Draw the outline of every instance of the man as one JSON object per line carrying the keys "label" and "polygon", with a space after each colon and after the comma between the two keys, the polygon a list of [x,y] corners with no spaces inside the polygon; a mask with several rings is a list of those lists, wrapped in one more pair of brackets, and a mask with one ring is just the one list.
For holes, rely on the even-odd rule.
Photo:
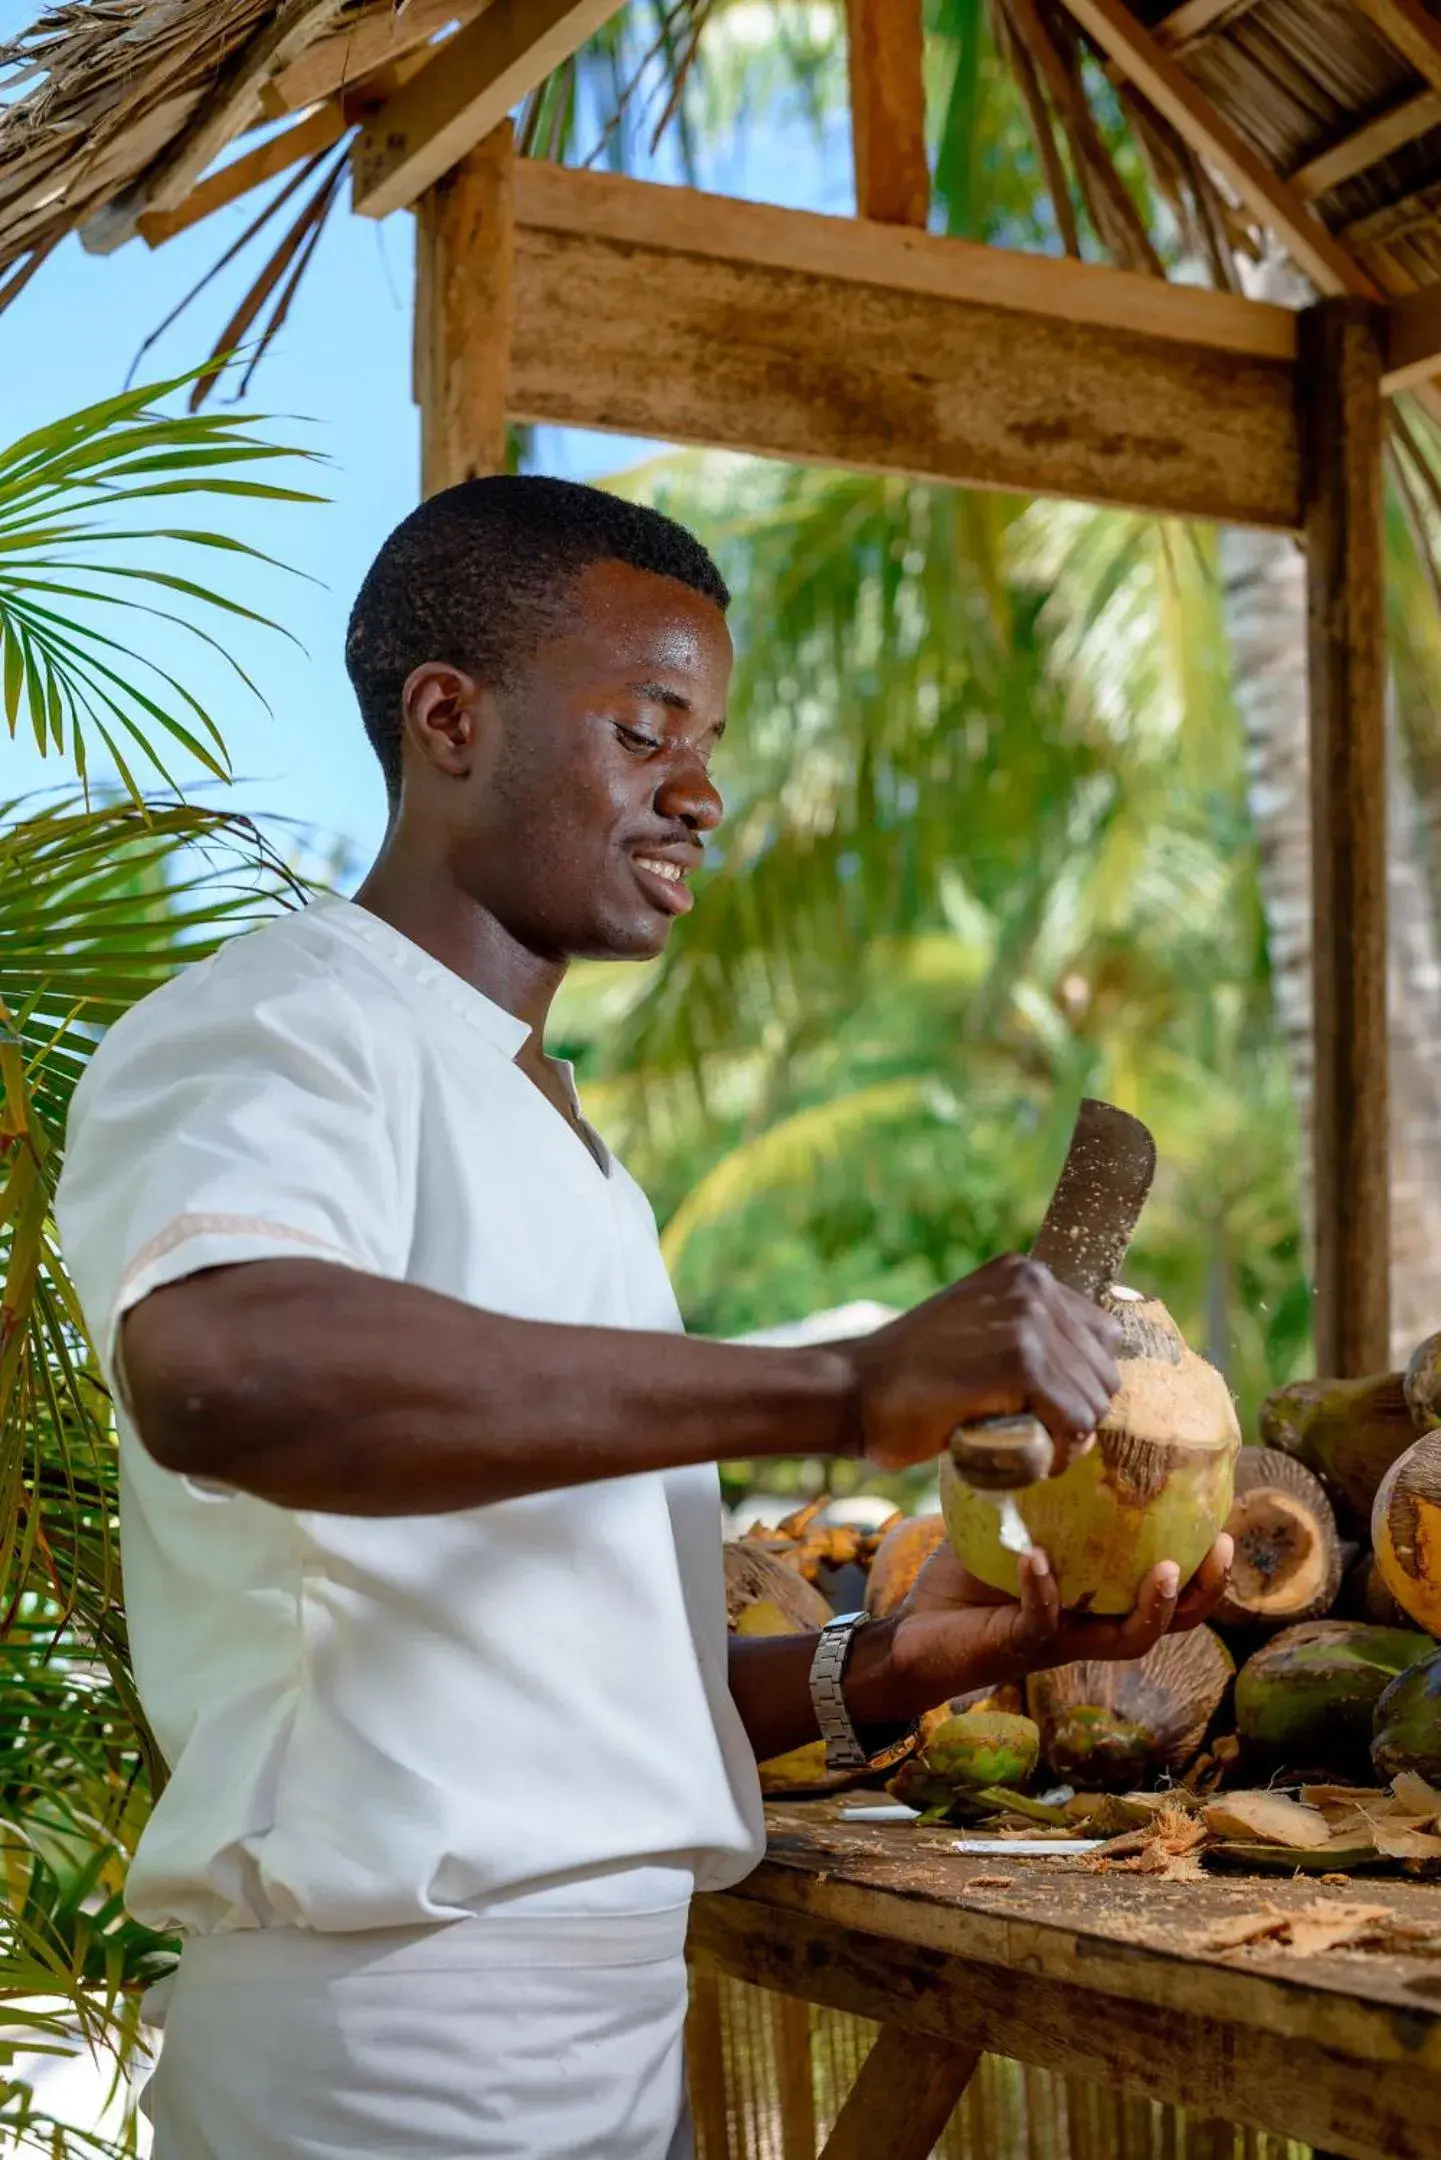
{"label": "man", "polygon": [[572,958],[650,959],[693,903],[689,880],[722,813],[712,771],[732,666],[722,578],[694,539],[655,513],[549,479],[471,482],[424,505],[385,544],[354,606],[347,665],[393,801],[386,845],[356,898],[291,915],[184,973],[112,1030],[77,1095],[59,1210],[69,1258],[120,1407],[126,1583],[137,1680],[172,1771],[129,1878],[136,1916],[187,1935],[151,2096],[157,2160],[668,2159],[688,2150],[682,2089],[683,1941],[691,1891],[737,1881],[762,1850],[755,1762],[815,1737],[873,1751],[950,1692],[1079,1655],[1130,1656],[1209,1610],[1225,1575],[1220,1552],[1181,1602],[1175,1567],[1158,1568],[1127,1621],[1063,1624],[1043,1557],[1029,1562],[1020,1603],[979,1602],[953,1562],[936,1562],[903,1614],[828,1642],[842,1691],[818,1713],[811,1639],[729,1644],[724,1623],[716,1460],[861,1452],[891,1469],[933,1458],[960,1420],[1031,1406],[1065,1449],[1092,1431],[1116,1385],[1112,1323],[1027,1261],[1001,1260],[865,1341],[789,1352],[686,1339],[643,1197],[582,1117],[568,1069],[544,1053],[546,1012]]}

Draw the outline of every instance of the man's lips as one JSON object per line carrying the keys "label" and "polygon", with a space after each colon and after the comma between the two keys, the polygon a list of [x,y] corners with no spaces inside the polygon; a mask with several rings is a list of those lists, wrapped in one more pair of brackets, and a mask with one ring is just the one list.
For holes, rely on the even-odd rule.
{"label": "man's lips", "polygon": [[681,862],[661,853],[638,851],[630,857],[638,879],[649,900],[675,916],[687,913],[694,907],[694,896],[685,881],[687,874],[695,865],[693,861]]}

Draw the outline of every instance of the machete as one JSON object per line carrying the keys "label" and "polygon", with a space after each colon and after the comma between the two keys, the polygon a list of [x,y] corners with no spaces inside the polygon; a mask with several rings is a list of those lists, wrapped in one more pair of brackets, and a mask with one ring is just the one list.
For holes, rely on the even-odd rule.
{"label": "machete", "polygon": [[[1117,1280],[1154,1177],[1157,1150],[1149,1130],[1138,1119],[1108,1103],[1088,1098],[1082,1102],[1056,1189],[1030,1251],[1062,1284],[1099,1303]],[[1054,1454],[1050,1435],[1034,1415],[1026,1413],[984,1419],[956,1429],[948,1444],[958,1474],[977,1490],[1001,1493],[1021,1488],[1048,1474]]]}

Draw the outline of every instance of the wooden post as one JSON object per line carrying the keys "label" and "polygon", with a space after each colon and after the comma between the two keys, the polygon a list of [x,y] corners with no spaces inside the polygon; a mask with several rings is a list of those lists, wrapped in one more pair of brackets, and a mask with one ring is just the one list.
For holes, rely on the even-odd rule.
{"label": "wooden post", "polygon": [[878,2035],[824,2147],[820,2160],[924,2160],[932,2153],[981,2058],[979,2052],[942,2040],[885,2026]]}
{"label": "wooden post", "polygon": [[692,1963],[689,1972],[689,2003],[685,2034],[686,2071],[699,2160],[730,2160],[729,2130],[724,2039],[719,1976],[714,1967]]}
{"label": "wooden post", "polygon": [[813,2090],[810,2027],[810,2005],[804,2001],[781,1993],[767,1996],[770,2008],[776,2061],[783,2160],[816,2160],[816,2122]]}
{"label": "wooden post", "polygon": [[515,315],[513,126],[508,120],[421,197],[417,207],[414,394],[421,413],[423,496],[503,467],[506,443],[507,394]]}
{"label": "wooden post", "polygon": [[1309,585],[1309,678],[1314,930],[1315,1063],[1313,1113],[1317,1370],[1344,1377],[1389,1368],[1389,1167],[1386,968],[1386,657],[1382,483],[1384,314],[1364,301],[1332,298],[1306,311],[1302,321],[1303,480]]}
{"label": "wooden post", "polygon": [[930,176],[926,149],[922,11],[921,0],[847,0],[848,53],[857,214],[865,219],[925,228],[930,200]]}

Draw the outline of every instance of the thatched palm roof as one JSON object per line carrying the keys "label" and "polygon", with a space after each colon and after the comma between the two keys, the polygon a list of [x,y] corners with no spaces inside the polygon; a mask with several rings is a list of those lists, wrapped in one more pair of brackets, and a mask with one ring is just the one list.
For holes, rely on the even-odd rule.
{"label": "thatched palm roof", "polygon": [[[9,266],[12,293],[61,236],[74,229],[101,249],[127,236],[146,213],[173,212],[221,150],[262,119],[319,105],[331,117],[308,173],[429,42],[485,0],[411,0],[402,13],[377,0],[68,0],[44,13],[0,57],[19,91],[0,112],[0,274]],[[1136,0],[1136,12],[1207,111],[1240,136],[1305,220],[1321,219],[1360,281],[1398,295],[1441,280],[1441,25],[1415,0]],[[1206,152],[1205,135],[1162,115],[1135,74],[1097,46],[1084,0],[993,0],[997,34],[1029,106],[1067,246],[1080,247],[1075,198],[1113,260],[1159,271],[1158,254],[1103,141],[1106,101],[1118,93],[1158,184],[1217,282],[1234,280],[1233,248],[1269,220]]]}

